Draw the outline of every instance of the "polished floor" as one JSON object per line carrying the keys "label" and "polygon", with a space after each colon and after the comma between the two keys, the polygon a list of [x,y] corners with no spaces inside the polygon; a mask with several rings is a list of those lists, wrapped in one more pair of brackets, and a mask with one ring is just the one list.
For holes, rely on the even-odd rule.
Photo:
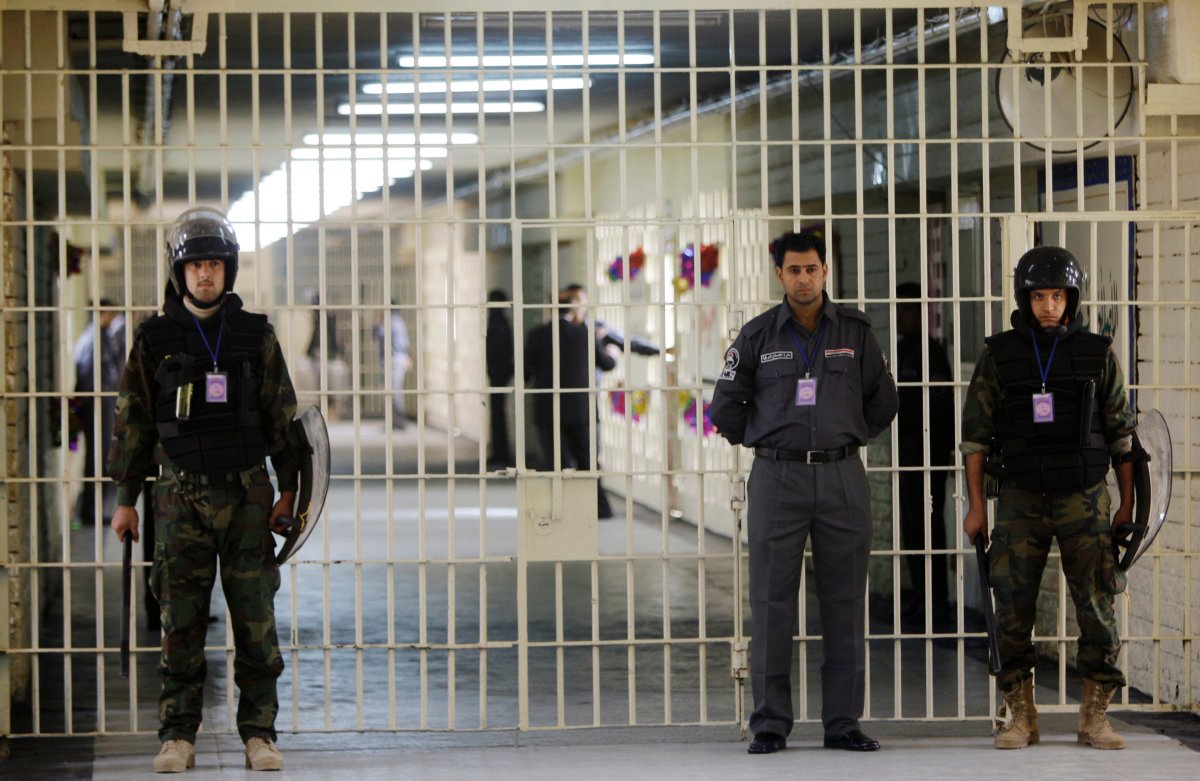
{"label": "polished floor", "polygon": [[[985,729],[960,722],[912,723],[886,722],[866,725],[884,744],[879,753],[859,754],[822,749],[812,728],[798,727],[786,751],[767,756],[749,756],[735,731],[716,728],[627,728],[541,733],[430,733],[281,735],[285,759],[284,778],[413,781],[425,779],[485,779],[497,781],[546,781],[606,779],[731,779],[764,772],[772,777],[840,781],[851,778],[927,781],[934,779],[1020,779],[1024,781],[1101,781],[1105,780],[1164,781],[1195,779],[1200,755],[1176,739],[1159,734],[1153,727],[1113,721],[1129,741],[1125,751],[1099,752],[1075,743],[1073,719],[1066,713],[1041,717],[1042,743],[1021,751],[995,751]],[[9,765],[0,763],[0,778],[90,779],[120,781],[155,777],[150,764],[158,742],[150,736],[15,740]],[[191,779],[236,779],[262,776],[245,769],[239,740],[229,735],[205,735],[197,742],[197,766],[183,777]]]}

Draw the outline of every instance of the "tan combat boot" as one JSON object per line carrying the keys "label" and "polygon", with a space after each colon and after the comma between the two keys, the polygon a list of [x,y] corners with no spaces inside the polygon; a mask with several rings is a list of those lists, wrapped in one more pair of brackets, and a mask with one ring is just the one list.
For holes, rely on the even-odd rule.
{"label": "tan combat boot", "polygon": [[155,773],[179,773],[195,766],[195,751],[193,743],[180,739],[165,741],[153,762]]}
{"label": "tan combat boot", "polygon": [[266,771],[281,770],[283,766],[283,758],[281,753],[272,741],[259,737],[251,737],[246,743],[245,747],[246,767],[256,771]]}
{"label": "tan combat boot", "polygon": [[1079,723],[1078,742],[1099,749],[1112,750],[1125,748],[1125,740],[1113,730],[1106,716],[1106,710],[1116,690],[1115,686],[1103,684],[1097,681],[1085,678],[1082,682],[1082,693]]}
{"label": "tan combat boot", "polygon": [[1037,711],[1033,696],[1033,682],[1031,678],[1026,678],[1017,686],[1002,692],[1010,717],[1008,723],[1003,726],[994,738],[995,749],[1020,749],[1039,742],[1040,738],[1036,721]]}

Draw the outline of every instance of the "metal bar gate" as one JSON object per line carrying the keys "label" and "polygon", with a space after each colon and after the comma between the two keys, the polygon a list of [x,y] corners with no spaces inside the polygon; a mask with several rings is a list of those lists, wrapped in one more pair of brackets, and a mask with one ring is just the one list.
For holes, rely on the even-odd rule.
{"label": "metal bar gate", "polygon": [[[1013,261],[1032,243],[1059,241],[1089,260],[1088,320],[1113,335],[1139,404],[1166,412],[1178,440],[1172,520],[1119,608],[1129,689],[1119,707],[1152,710],[1197,708],[1194,464],[1197,195],[1190,186],[1200,147],[1188,115],[1153,89],[1151,3],[890,2],[560,3],[408,3],[356,0],[331,13],[315,2],[77,2],[0,2],[4,383],[0,439],[6,500],[0,507],[0,735],[113,734],[157,729],[155,606],[136,588],[133,675],[118,675],[120,551],[104,524],[115,502],[102,463],[120,366],[137,325],[161,306],[163,230],[192,203],[227,208],[243,247],[238,293],[274,323],[303,403],[317,404],[330,421],[335,476],[320,533],[286,569],[275,607],[286,663],[279,728],[293,731],[532,730],[619,725],[710,725],[742,730],[748,710],[744,516],[749,456],[722,441],[705,414],[726,348],[743,324],[778,300],[766,247],[784,229],[818,229],[830,241],[830,295],[871,315],[886,353],[897,355],[899,285],[916,284],[921,327],[945,346],[953,377],[932,378],[927,355],[917,381],[925,441],[920,465],[900,465],[898,440],[889,432],[866,449],[874,529],[868,612],[868,719],[989,720],[993,712],[971,552],[959,539],[961,472],[935,461],[930,421],[959,414],[930,401],[948,388],[958,409],[984,337],[1006,326]],[[584,289],[588,322],[615,334],[612,372],[589,360],[590,469],[570,469],[558,443],[544,449],[534,436],[534,399],[549,393],[560,422],[563,388],[535,388],[526,376],[528,330],[577,306],[558,297],[572,284]],[[1036,635],[1048,660],[1038,679],[1058,692],[1049,710],[1068,709],[1075,630],[1061,573],[1051,567]],[[204,729],[234,729],[233,640],[218,589],[207,645],[210,676]],[[819,719],[820,624],[805,575],[794,674],[798,719]],[[927,500],[915,534],[901,522],[899,475],[915,470],[927,498],[946,486],[945,508]],[[494,381],[488,339],[508,323],[512,377]],[[937,579],[950,595],[941,616],[930,596]]]}

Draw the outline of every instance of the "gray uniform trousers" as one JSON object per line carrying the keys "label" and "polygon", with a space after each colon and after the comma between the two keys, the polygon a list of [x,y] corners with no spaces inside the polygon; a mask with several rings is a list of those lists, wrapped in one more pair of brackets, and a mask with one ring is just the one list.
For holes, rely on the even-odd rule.
{"label": "gray uniform trousers", "polygon": [[749,514],[748,520],[752,622],[750,665],[755,708],[748,723],[752,733],[769,732],[787,736],[793,728],[791,671],[798,612],[798,591],[806,542],[811,535],[823,638],[822,691],[822,719],[825,735],[838,736],[858,728],[864,705],[865,657],[864,595],[872,535],[867,478],[862,460],[856,456],[831,463],[814,465],[756,457],[748,486]]}

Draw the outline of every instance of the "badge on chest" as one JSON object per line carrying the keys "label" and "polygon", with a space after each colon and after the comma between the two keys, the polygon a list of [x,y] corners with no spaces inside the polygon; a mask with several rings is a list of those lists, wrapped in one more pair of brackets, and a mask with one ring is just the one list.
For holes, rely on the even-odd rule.
{"label": "badge on chest", "polygon": [[1033,418],[1035,423],[1050,423],[1054,421],[1054,402],[1053,393],[1035,393],[1032,400],[1033,408]]}
{"label": "badge on chest", "polygon": [[207,402],[212,403],[225,403],[228,399],[228,381],[226,372],[213,372],[205,373],[205,397]]}
{"label": "badge on chest", "polygon": [[817,397],[817,378],[806,378],[798,378],[796,387],[795,402],[796,406],[815,406]]}

